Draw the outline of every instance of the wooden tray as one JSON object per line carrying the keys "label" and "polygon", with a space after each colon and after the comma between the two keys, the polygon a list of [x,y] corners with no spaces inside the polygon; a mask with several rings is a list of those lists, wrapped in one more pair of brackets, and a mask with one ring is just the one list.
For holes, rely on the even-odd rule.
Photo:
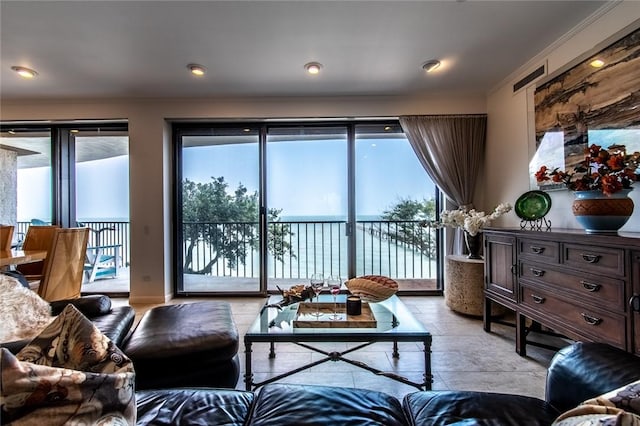
{"label": "wooden tray", "polygon": [[[334,312],[334,303],[317,303],[303,302],[298,305],[298,310],[296,314],[296,318],[293,322],[293,327],[304,328],[376,328],[377,322],[372,312],[368,303],[362,303],[362,314],[356,316],[346,315],[346,303],[336,303],[336,311],[341,315],[341,319],[335,320],[329,318]],[[318,310],[324,314],[318,317],[312,314]]]}

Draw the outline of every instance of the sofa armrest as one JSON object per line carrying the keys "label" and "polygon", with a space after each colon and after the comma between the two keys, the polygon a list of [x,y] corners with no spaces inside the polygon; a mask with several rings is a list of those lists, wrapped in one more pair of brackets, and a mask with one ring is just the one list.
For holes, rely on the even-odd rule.
{"label": "sofa armrest", "polygon": [[50,302],[52,315],[56,316],[60,314],[65,307],[69,304],[73,305],[85,316],[90,319],[97,316],[108,314],[111,310],[112,307],[110,298],[105,295],[90,295],[72,299],[67,299]]}
{"label": "sofa armrest", "polygon": [[561,412],[573,408],[584,401],[623,386],[633,381],[640,379],[640,357],[602,343],[592,343],[578,342],[562,349],[555,354],[548,369],[545,400]]}

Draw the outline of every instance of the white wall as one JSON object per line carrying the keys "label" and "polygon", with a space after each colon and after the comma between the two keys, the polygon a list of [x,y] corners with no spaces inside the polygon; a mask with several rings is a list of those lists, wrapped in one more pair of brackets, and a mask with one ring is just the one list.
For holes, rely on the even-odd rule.
{"label": "white wall", "polygon": [[0,121],[96,119],[127,119],[129,126],[131,250],[130,285],[130,303],[161,303],[171,298],[173,273],[171,235],[172,211],[172,146],[169,121],[181,119],[213,119],[217,120],[275,118],[308,118],[391,117],[414,114],[456,114],[486,113],[486,101],[484,96],[446,96],[437,97],[350,97],[223,99],[157,99],[85,100],[63,99],[58,100],[4,101],[0,103]]}
{"label": "white wall", "polygon": [[[527,90],[522,90],[514,95],[512,87],[515,82],[546,61],[549,74],[560,72],[573,65],[584,54],[602,43],[612,37],[611,43],[624,31],[640,26],[640,1],[626,1],[618,4],[588,22],[583,23],[580,29],[565,37],[533,59],[514,74],[488,96],[487,104],[488,122],[488,133],[483,192],[484,206],[489,209],[501,202],[515,203],[519,196],[530,189],[529,162],[529,142],[533,137],[532,114],[533,108],[532,99],[527,97]],[[569,190],[551,191],[552,207],[547,217],[555,228],[581,229],[570,210],[574,196]],[[635,214],[621,231],[636,232],[640,231],[640,189],[631,192],[635,205]],[[494,223],[498,226],[519,226],[519,219],[513,212]]]}

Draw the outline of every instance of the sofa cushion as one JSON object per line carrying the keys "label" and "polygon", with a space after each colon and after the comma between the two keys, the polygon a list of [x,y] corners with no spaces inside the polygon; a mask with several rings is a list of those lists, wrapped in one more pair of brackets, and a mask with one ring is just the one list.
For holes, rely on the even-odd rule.
{"label": "sofa cushion", "polygon": [[0,348],[2,359],[2,422],[55,425],[70,424],[112,424],[117,425],[132,424],[136,417],[134,387],[134,374],[132,362],[85,317],[70,304],[45,330],[15,356],[4,348]]}
{"label": "sofa cushion", "polygon": [[560,413],[546,402],[536,398],[517,395],[470,391],[425,391],[408,394],[403,400],[403,405],[408,417],[410,425],[448,425],[452,424],[467,425],[514,425],[525,426],[550,425]]}
{"label": "sofa cushion", "polygon": [[182,425],[205,426],[215,425],[236,426],[244,425],[254,399],[254,393],[236,390],[206,389],[177,389],[140,391],[136,392],[137,408],[137,425]]}
{"label": "sofa cushion", "polygon": [[377,426],[381,425],[390,426],[407,424],[400,401],[390,395],[380,392],[361,389],[310,385],[280,384],[269,384],[259,389],[254,408],[246,426],[287,426],[324,425]]}

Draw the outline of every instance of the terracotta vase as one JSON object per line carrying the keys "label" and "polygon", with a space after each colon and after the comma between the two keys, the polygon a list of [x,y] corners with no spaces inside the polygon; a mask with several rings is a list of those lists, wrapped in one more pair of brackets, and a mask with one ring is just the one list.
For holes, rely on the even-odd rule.
{"label": "terracotta vase", "polygon": [[483,238],[483,234],[480,232],[473,236],[466,231],[464,231],[464,238],[468,253],[467,258],[472,259],[482,259],[482,256],[480,254],[482,250]]}
{"label": "terracotta vase", "polygon": [[574,215],[579,223],[585,230],[589,234],[607,234],[616,233],[626,223],[633,213],[634,207],[633,200],[627,196],[632,189],[624,189],[608,196],[599,191],[574,191],[575,199],[572,205],[572,210]]}

